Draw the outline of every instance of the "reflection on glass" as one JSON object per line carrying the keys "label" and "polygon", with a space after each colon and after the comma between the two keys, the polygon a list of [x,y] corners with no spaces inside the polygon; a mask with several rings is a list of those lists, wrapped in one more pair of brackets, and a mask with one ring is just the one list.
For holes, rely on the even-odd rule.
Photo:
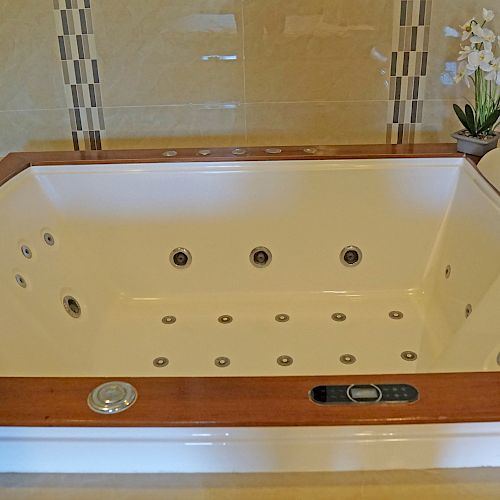
{"label": "reflection on glass", "polygon": [[450,86],[454,85],[454,78],[457,72],[457,62],[453,61],[447,61],[449,62],[445,62],[445,69],[443,73],[441,74],[440,79],[441,83],[446,86]]}
{"label": "reflection on glass", "polygon": [[209,55],[205,55],[201,56],[201,60],[206,61],[234,61],[238,59],[238,56],[234,54],[227,55],[211,54],[207,54]]}
{"label": "reflection on glass", "polygon": [[334,23],[326,21],[324,15],[319,14],[317,15],[290,15],[286,16],[285,21],[284,33],[288,35],[313,35],[318,37],[331,35],[332,34],[340,34],[352,31],[375,31],[375,27],[367,24],[342,24],[334,22]]}
{"label": "reflection on glass", "polygon": [[381,62],[385,63],[388,61],[388,57],[380,52],[376,47],[373,47],[370,52],[372,57],[373,58]]}
{"label": "reflection on glass", "polygon": [[457,30],[451,27],[447,26],[443,29],[444,36],[447,37],[458,38],[459,36],[459,34]]}

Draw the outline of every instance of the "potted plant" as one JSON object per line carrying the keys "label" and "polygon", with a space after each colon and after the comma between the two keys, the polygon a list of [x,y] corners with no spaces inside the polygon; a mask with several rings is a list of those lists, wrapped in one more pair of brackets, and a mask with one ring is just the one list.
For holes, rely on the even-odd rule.
{"label": "potted plant", "polygon": [[463,31],[461,48],[458,59],[460,62],[455,80],[456,82],[465,81],[468,88],[474,87],[474,105],[466,104],[464,110],[456,104],[452,105],[462,125],[466,128],[451,135],[458,141],[457,147],[458,151],[474,155],[481,156],[497,146],[500,134],[494,130],[499,125],[500,113],[500,54],[495,57],[500,45],[500,38],[487,26],[495,16],[492,10],[483,9],[481,21],[473,18],[460,27]]}

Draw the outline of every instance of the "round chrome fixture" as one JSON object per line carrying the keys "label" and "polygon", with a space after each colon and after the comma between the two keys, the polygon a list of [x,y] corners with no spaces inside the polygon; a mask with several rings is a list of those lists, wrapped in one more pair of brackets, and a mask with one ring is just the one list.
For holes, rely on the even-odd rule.
{"label": "round chrome fixture", "polygon": [[198,151],[198,154],[202,156],[207,156],[211,154],[211,150],[207,149],[203,149]]}
{"label": "round chrome fixture", "polygon": [[447,279],[449,278],[451,274],[451,270],[452,270],[450,265],[447,265],[445,269],[445,278]]}
{"label": "round chrome fixture", "polygon": [[358,247],[350,245],[342,249],[340,255],[340,259],[343,264],[348,267],[352,267],[356,266],[361,262],[362,258],[362,252]]}
{"label": "round chrome fixture", "polygon": [[293,358],[290,356],[286,355],[282,355],[277,358],[277,364],[281,366],[290,366],[292,363],[293,365]]}
{"label": "round chrome fixture", "polygon": [[171,251],[169,258],[170,262],[174,267],[179,268],[186,268],[192,263],[192,258],[191,254],[188,250],[184,248],[178,247]]}
{"label": "round chrome fixture", "polygon": [[401,354],[402,359],[406,361],[415,361],[417,358],[418,357],[416,353],[412,351],[403,351]]}
{"label": "round chrome fixture", "polygon": [[290,318],[289,315],[282,313],[281,314],[277,314],[275,317],[275,319],[277,322],[281,322],[281,323],[289,321]]}
{"label": "round chrome fixture", "polygon": [[241,148],[237,148],[233,150],[232,149],[232,154],[235,155],[239,156],[244,155],[247,153],[246,149]]}
{"label": "round chrome fixture", "polygon": [[214,361],[215,366],[223,368],[229,366],[231,362],[229,358],[228,357],[220,356],[222,357],[217,357]]}
{"label": "round chrome fixture", "polygon": [[162,152],[162,156],[167,157],[174,157],[178,155],[177,151],[173,150],[168,150],[163,153]]}
{"label": "round chrome fixture", "polygon": [[342,322],[346,320],[346,315],[342,313],[339,312],[337,313],[332,314],[331,318],[335,321],[340,322]]}
{"label": "round chrome fixture", "polygon": [[30,248],[26,245],[22,245],[21,247],[21,251],[24,257],[28,259],[31,259],[32,257],[32,252]]}
{"label": "round chrome fixture", "polygon": [[218,322],[222,324],[228,324],[232,322],[233,321],[233,317],[229,315],[223,315],[218,318]]}
{"label": "round chrome fixture", "polygon": [[500,351],[497,355],[496,362],[497,360],[497,365],[499,365],[500,367]]}
{"label": "round chrome fixture", "polygon": [[472,306],[471,304],[467,304],[466,308],[465,309],[465,317],[467,318],[471,315],[472,311]]}
{"label": "round chrome fixture", "polygon": [[281,150],[283,149],[273,147],[265,149],[265,152],[269,154],[279,154],[283,151]]}
{"label": "round chrome fixture", "polygon": [[250,262],[256,267],[262,268],[266,267],[270,264],[272,260],[272,256],[271,252],[268,248],[264,247],[256,247],[251,251],[250,256]]}
{"label": "round chrome fixture", "polygon": [[307,147],[303,149],[303,153],[304,152],[308,154],[314,154],[318,152],[317,148],[311,147]]}
{"label": "round chrome fixture", "polygon": [[153,364],[154,366],[159,368],[166,367],[169,363],[169,362],[168,358],[164,357],[158,357],[153,360]]}
{"label": "round chrome fixture", "polygon": [[344,364],[352,364],[356,362],[357,360],[355,356],[351,354],[344,354],[339,357],[340,362]]}
{"label": "round chrome fixture", "polygon": [[20,287],[25,288],[27,287],[27,283],[23,276],[19,274],[15,274],[15,279],[17,283]]}
{"label": "round chrome fixture", "polygon": [[55,240],[52,234],[47,232],[46,231],[43,235],[43,238],[45,242],[47,245],[52,246],[55,244]]}
{"label": "round chrome fixture", "polygon": [[112,414],[124,411],[131,407],[137,401],[137,391],[132,385],[125,382],[117,381],[112,381],[100,385],[90,392],[87,401],[89,408],[95,412],[103,414]]}
{"label": "round chrome fixture", "polygon": [[402,319],[404,316],[404,314],[400,311],[395,310],[389,312],[389,316],[391,319],[398,320]]}
{"label": "round chrome fixture", "polygon": [[162,318],[162,323],[167,324],[172,324],[176,322],[176,317],[171,315],[167,315]]}
{"label": "round chrome fixture", "polygon": [[74,318],[79,318],[81,315],[81,308],[78,302],[74,297],[70,296],[65,296],[63,299],[63,304],[64,308],[69,315]]}

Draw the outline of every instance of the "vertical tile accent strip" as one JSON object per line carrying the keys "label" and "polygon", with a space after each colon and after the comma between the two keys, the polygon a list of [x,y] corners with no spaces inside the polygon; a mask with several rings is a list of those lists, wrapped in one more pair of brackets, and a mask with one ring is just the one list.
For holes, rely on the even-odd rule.
{"label": "vertical tile accent strip", "polygon": [[[415,139],[415,132],[422,125],[422,115],[427,69],[430,24],[431,18],[432,0],[399,0],[394,3],[395,7],[390,74],[390,89],[388,106],[386,143],[390,144],[413,143]],[[400,89],[405,89],[403,93]]]}
{"label": "vertical tile accent strip", "polygon": [[73,145],[75,150],[91,149],[96,150],[101,149],[101,141],[105,128],[102,106],[101,90],[98,63],[92,19],[91,0],[54,0],[54,9],[59,48],[72,134]]}

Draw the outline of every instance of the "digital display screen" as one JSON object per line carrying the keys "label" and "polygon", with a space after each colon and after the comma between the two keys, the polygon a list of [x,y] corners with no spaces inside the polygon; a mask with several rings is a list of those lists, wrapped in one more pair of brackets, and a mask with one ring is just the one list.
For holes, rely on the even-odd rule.
{"label": "digital display screen", "polygon": [[358,387],[360,388],[353,387],[351,390],[351,397],[354,399],[376,399],[380,396],[378,392],[375,388],[371,387]]}

